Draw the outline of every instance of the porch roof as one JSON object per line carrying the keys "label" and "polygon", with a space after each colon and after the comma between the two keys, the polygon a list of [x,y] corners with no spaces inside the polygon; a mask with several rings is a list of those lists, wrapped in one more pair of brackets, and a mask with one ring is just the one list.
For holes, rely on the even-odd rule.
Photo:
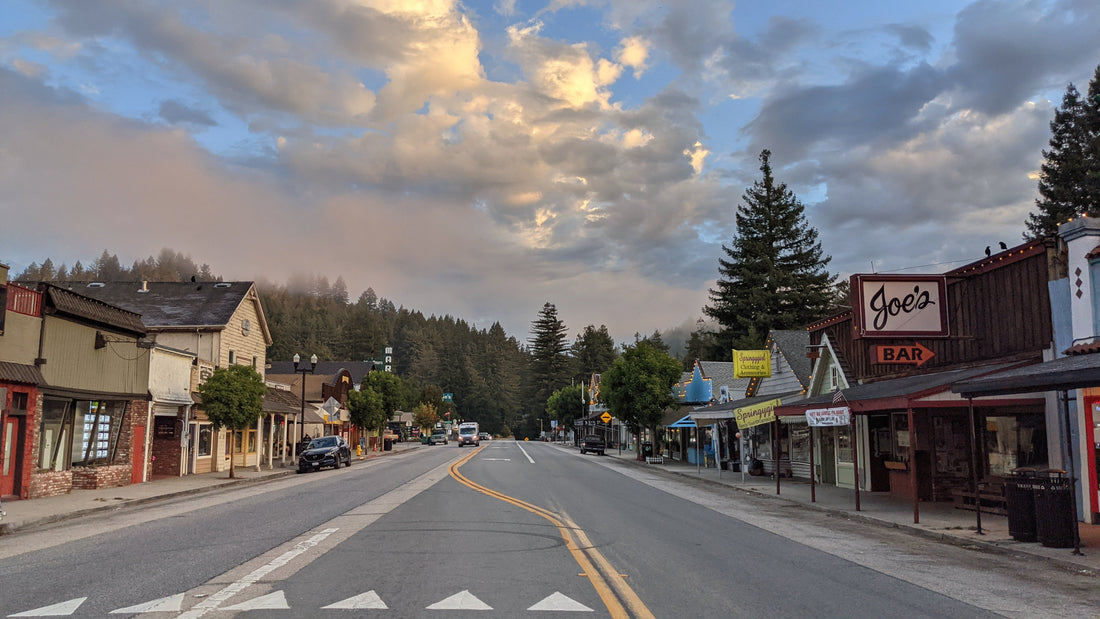
{"label": "porch roof", "polygon": [[1100,387],[1100,352],[1059,358],[1054,360],[1008,370],[989,376],[977,377],[956,382],[951,387],[952,391],[965,398],[1051,391],[1073,390],[1081,388]]}

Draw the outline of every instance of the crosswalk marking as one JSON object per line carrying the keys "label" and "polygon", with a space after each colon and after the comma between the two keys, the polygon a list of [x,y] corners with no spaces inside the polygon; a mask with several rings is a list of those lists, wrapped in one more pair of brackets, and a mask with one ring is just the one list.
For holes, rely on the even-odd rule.
{"label": "crosswalk marking", "polygon": [[528,608],[529,611],[555,611],[578,612],[594,612],[592,609],[559,592],[555,592],[538,603]]}
{"label": "crosswalk marking", "polygon": [[34,617],[57,616],[71,616],[88,597],[80,597],[64,602],[59,603],[20,613],[9,615],[9,617]]}
{"label": "crosswalk marking", "polygon": [[180,593],[175,595],[160,598],[140,604],[111,611],[109,614],[137,614],[155,612],[178,612],[182,609],[182,604],[185,594]]}
{"label": "crosswalk marking", "polygon": [[371,591],[322,607],[324,609],[388,609],[388,607],[381,599],[375,591]]}
{"label": "crosswalk marking", "polygon": [[223,607],[223,610],[256,610],[279,609],[290,609],[283,591],[280,590],[275,592],[227,607]]}
{"label": "crosswalk marking", "polygon": [[433,610],[492,610],[492,607],[483,602],[467,590],[464,590],[445,599],[426,607],[426,609]]}

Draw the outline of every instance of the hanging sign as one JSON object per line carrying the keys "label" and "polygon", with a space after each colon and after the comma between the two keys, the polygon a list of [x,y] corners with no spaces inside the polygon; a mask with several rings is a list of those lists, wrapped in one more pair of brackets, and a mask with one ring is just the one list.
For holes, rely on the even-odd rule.
{"label": "hanging sign", "polygon": [[770,350],[733,350],[734,378],[763,378],[771,376],[771,363]]}
{"label": "hanging sign", "polygon": [[945,337],[949,335],[946,281],[945,276],[911,275],[858,275],[851,275],[850,287],[858,337]]}
{"label": "hanging sign", "polygon": [[920,367],[934,357],[936,353],[919,343],[909,345],[886,345],[872,346],[872,356],[877,364],[898,364],[913,365]]}
{"label": "hanging sign", "polygon": [[781,404],[781,398],[739,408],[734,410],[734,417],[737,423],[739,429],[745,429],[771,422],[775,420],[775,408]]}
{"label": "hanging sign", "polygon": [[837,408],[817,409],[810,409],[806,411],[805,415],[809,426],[819,427],[834,426],[845,426],[850,424],[850,409],[847,407],[835,407]]}

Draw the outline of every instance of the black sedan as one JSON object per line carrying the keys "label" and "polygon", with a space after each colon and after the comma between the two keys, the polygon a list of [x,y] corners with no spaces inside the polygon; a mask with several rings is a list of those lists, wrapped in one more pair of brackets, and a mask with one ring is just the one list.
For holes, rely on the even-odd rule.
{"label": "black sedan", "polygon": [[299,455],[298,466],[298,473],[303,473],[329,466],[339,468],[342,464],[349,467],[351,462],[350,449],[347,443],[341,436],[326,436],[311,440],[304,451]]}

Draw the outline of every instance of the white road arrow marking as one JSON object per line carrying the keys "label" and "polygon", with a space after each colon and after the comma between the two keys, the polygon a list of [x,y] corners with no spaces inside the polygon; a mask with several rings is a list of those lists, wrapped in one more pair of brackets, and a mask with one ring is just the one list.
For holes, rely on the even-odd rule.
{"label": "white road arrow marking", "polygon": [[180,592],[179,594],[174,595],[161,598],[144,603],[111,611],[109,614],[137,614],[153,612],[178,612],[182,609],[182,604],[185,594]]}
{"label": "white road arrow marking", "polygon": [[381,599],[373,589],[371,591],[322,607],[324,609],[388,609],[388,607]]}
{"label": "white road arrow marking", "polygon": [[255,610],[278,609],[290,609],[283,592],[281,590],[221,609],[223,610]]}
{"label": "white road arrow marking", "polygon": [[555,592],[538,603],[526,609],[530,611],[555,611],[578,612],[594,612],[592,609],[570,598],[559,592]]}
{"label": "white road arrow marking", "polygon": [[441,601],[426,607],[426,609],[433,610],[492,610],[492,608],[473,595],[468,590],[464,590]]}
{"label": "white road arrow marking", "polygon": [[82,597],[67,601],[16,614],[9,615],[9,617],[33,617],[56,616],[68,616],[73,614],[77,609],[88,597]]}

